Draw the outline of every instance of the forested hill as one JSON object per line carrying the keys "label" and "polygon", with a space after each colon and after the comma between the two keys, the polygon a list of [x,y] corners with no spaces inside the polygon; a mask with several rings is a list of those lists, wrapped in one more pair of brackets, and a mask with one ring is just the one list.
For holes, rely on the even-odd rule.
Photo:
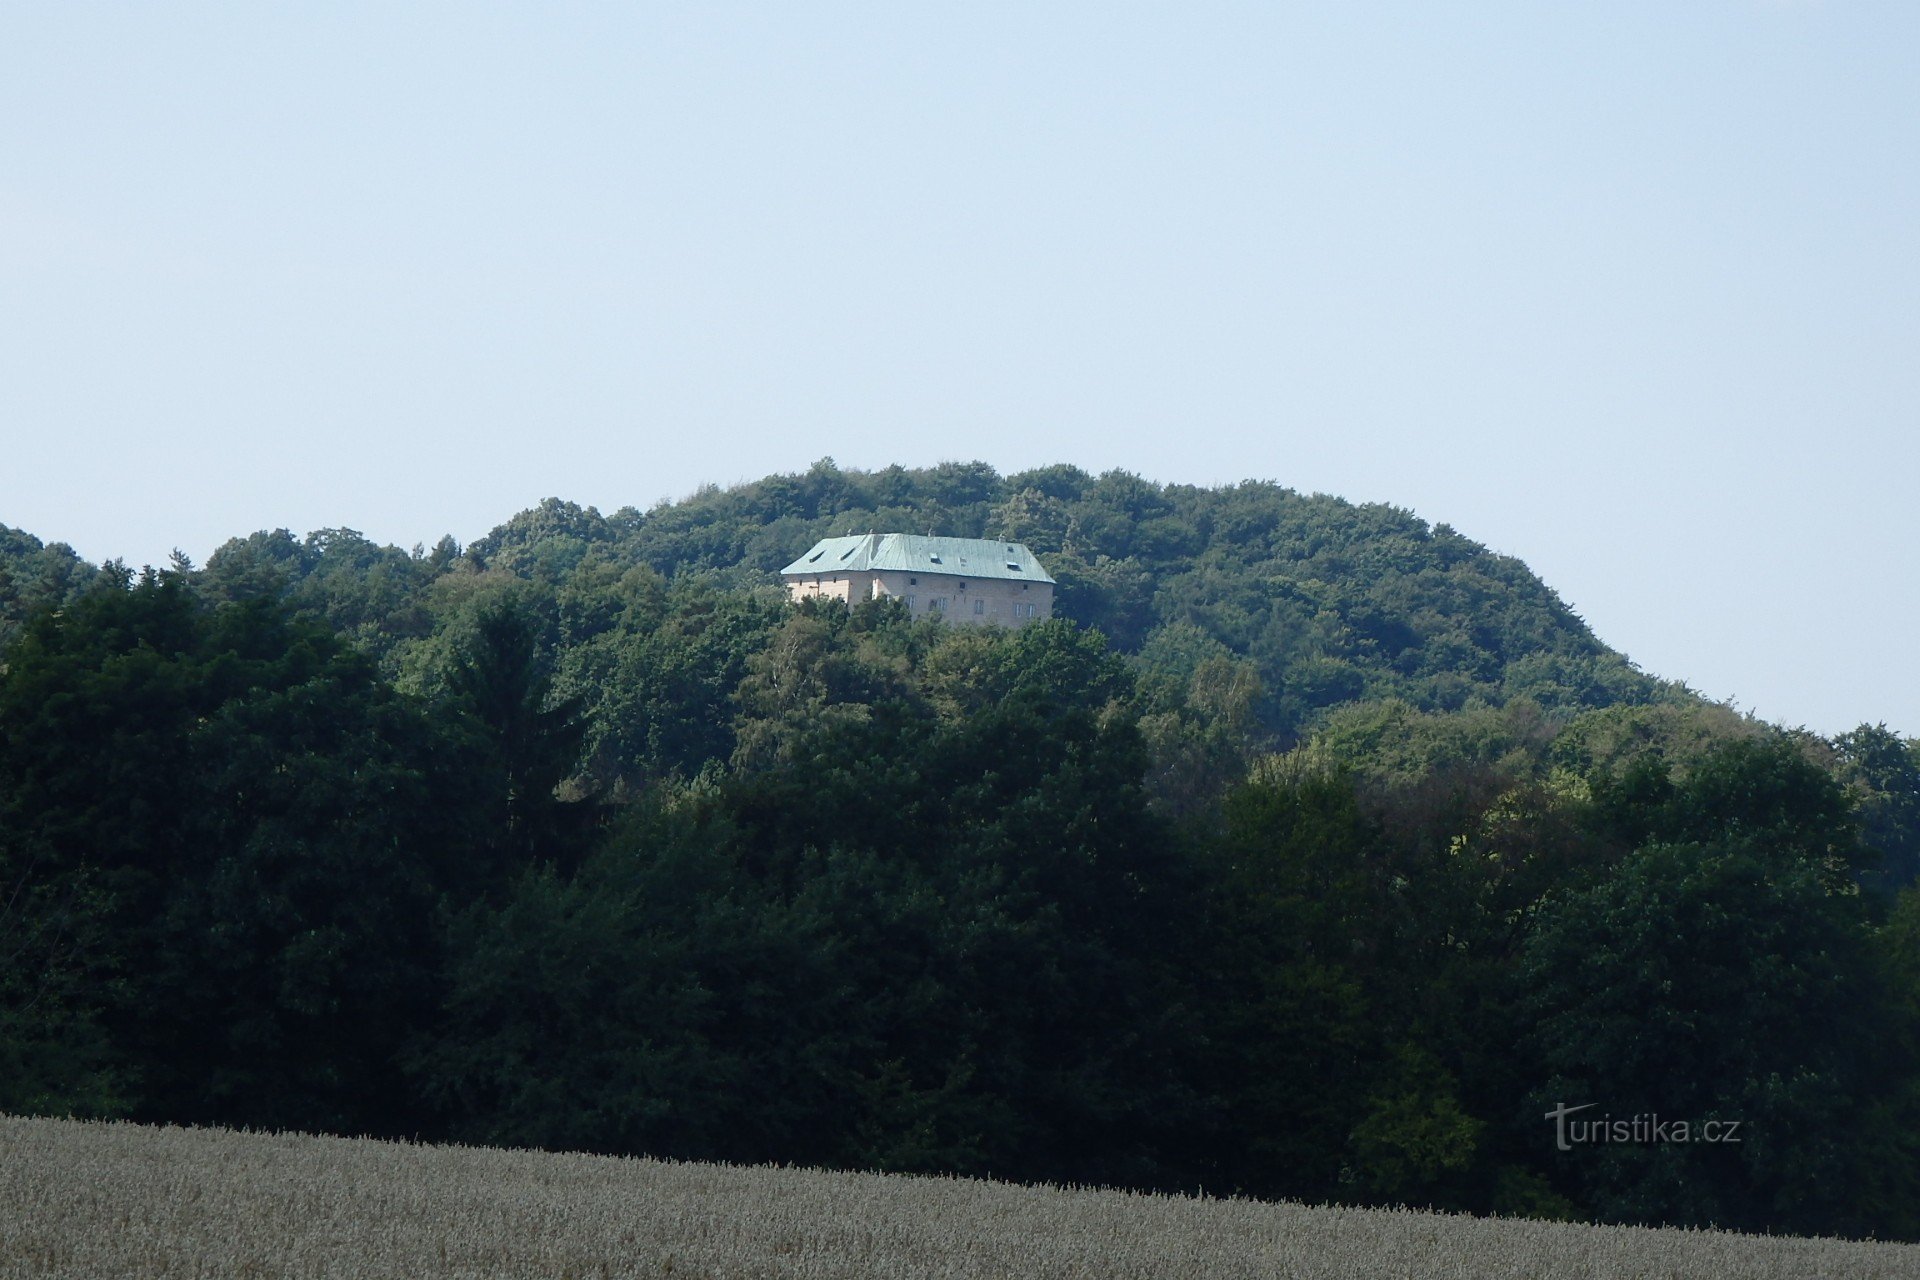
{"label": "forested hill", "polygon": [[[1551,713],[1686,698],[1684,690],[1648,678],[1610,650],[1524,564],[1405,511],[1252,482],[1221,488],[1157,484],[1117,470],[1097,477],[1065,464],[1003,477],[983,463],[848,472],[823,459],[803,474],[775,476],[639,511],[629,506],[609,515],[553,498],[514,517],[464,550],[446,538],[431,552],[375,546],[351,530],[258,533],[223,545],[199,576],[210,594],[232,598],[281,593],[403,670],[406,649],[433,636],[482,579],[524,581],[552,603],[610,593],[598,610],[609,625],[621,575],[639,565],[670,579],[696,573],[737,588],[773,583],[776,570],[818,537],[857,531],[923,531],[1024,541],[1059,580],[1057,613],[1105,633],[1116,647],[1182,680],[1209,658],[1231,656],[1251,666],[1262,686],[1254,713],[1278,744],[1289,742],[1329,707],[1392,696],[1426,712],[1529,699]],[[10,532],[0,534],[0,643],[28,608],[83,589],[93,572],[69,552]],[[592,619],[562,623],[561,645],[591,639]]]}
{"label": "forested hill", "polygon": [[[829,465],[612,516],[550,500],[466,547],[383,548],[348,530],[261,532],[139,575],[0,528],[0,1110],[383,1135],[758,1163],[786,1162],[1503,1213],[1920,1238],[1920,745],[1872,725],[1832,739],[1774,729],[1635,673],[1518,563],[1399,512],[1253,484],[1207,491],[1055,468],[1002,479],[981,465],[851,475]],[[1034,545],[1061,583],[1062,618],[1007,631],[912,618],[898,601],[788,603],[772,572],[821,534],[855,528],[994,534]],[[1741,1144],[1559,1146],[1545,1114],[1585,1107],[1741,1125]]]}
{"label": "forested hill", "polygon": [[[1064,464],[1002,478],[986,464],[948,464],[928,470],[842,471],[825,459],[800,476],[778,476],[609,520],[603,534],[662,572],[744,565],[772,573],[817,537],[862,530],[931,531],[1023,541],[1042,556],[1060,583],[1060,613],[1104,632],[1122,650],[1138,651],[1161,625],[1188,623],[1255,663],[1277,701],[1270,714],[1275,728],[1289,728],[1315,707],[1393,693],[1429,710],[1457,708],[1476,696],[1496,703],[1524,694],[1547,706],[1597,706],[1656,697],[1660,688],[1606,648],[1524,564],[1401,510],[1250,482],[1227,488],[1159,485],[1120,471],[1096,477]],[[535,545],[556,532],[549,507],[518,517],[481,542],[481,553]]]}

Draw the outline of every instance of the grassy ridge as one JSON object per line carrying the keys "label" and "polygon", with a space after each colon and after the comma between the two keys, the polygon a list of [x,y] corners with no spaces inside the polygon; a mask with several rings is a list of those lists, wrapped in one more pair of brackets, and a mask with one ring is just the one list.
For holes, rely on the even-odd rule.
{"label": "grassy ridge", "polygon": [[648,1160],[0,1117],[0,1277],[134,1276],[947,1277],[1375,1277],[1887,1277],[1920,1275],[1920,1246],[1498,1220],[848,1173],[659,1162]]}

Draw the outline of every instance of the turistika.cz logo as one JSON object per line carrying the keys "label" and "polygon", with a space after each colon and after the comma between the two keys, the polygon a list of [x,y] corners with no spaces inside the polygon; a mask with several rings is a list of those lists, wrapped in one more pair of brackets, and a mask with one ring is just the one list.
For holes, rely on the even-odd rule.
{"label": "turistika.cz logo", "polygon": [[1591,1103],[1573,1107],[1560,1103],[1543,1117],[1554,1122],[1557,1149],[1570,1152],[1576,1145],[1635,1144],[1739,1143],[1742,1121],[1718,1119],[1699,1122],[1664,1119],[1656,1113],[1617,1118],[1605,1113],[1599,1118],[1568,1119],[1599,1105]]}

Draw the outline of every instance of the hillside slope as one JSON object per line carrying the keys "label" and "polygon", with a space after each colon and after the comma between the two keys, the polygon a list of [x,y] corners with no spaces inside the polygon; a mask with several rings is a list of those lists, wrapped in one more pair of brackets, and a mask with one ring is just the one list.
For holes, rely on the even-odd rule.
{"label": "hillside slope", "polygon": [[[1684,691],[1648,678],[1603,644],[1523,563],[1393,507],[1300,493],[1264,481],[1219,488],[1156,484],[1120,471],[1096,477],[1064,464],[1003,477],[983,463],[844,472],[825,459],[806,472],[699,492],[681,501],[605,515],[555,498],[515,516],[462,551],[449,537],[431,553],[376,546],[348,529],[321,530],[300,539],[283,530],[232,540],[211,558],[207,576],[237,596],[277,587],[379,649],[427,629],[431,585],[459,561],[561,586],[583,567],[643,564],[665,576],[718,572],[736,583],[771,582],[777,568],[818,537],[855,530],[919,530],[1024,541],[1040,554],[1060,582],[1059,613],[1104,631],[1122,651],[1140,651],[1163,629],[1189,627],[1255,665],[1265,686],[1260,719],[1284,739],[1327,707],[1393,695],[1427,711],[1528,697],[1551,711],[1683,698]],[[27,608],[85,588],[95,575],[63,549],[8,529],[0,539],[0,631],[10,630]]]}
{"label": "hillside slope", "polygon": [[552,501],[507,522],[474,546],[478,555],[524,565],[567,543],[609,542],[666,574],[743,566],[769,574],[818,537],[864,530],[925,530],[1026,542],[1060,579],[1060,613],[1104,631],[1124,651],[1142,648],[1155,628],[1186,623],[1256,664],[1272,696],[1265,715],[1274,730],[1287,733],[1317,709],[1356,699],[1396,695],[1423,709],[1455,709],[1477,699],[1496,704],[1521,695],[1554,709],[1649,701],[1676,694],[1613,653],[1523,563],[1393,507],[1300,493],[1265,481],[1220,488],[1157,484],[1120,471],[1096,477],[1064,464],[1003,477],[984,464],[947,464],[924,470],[843,471],[825,459],[803,474],[778,476],[608,518]]}
{"label": "hillside slope", "polygon": [[[225,543],[198,577],[217,598],[282,595],[404,671],[395,651],[434,635],[469,592],[445,578],[476,573],[523,581],[545,595],[606,595],[637,565],[672,579],[736,588],[774,584],[776,569],[818,537],[859,529],[927,531],[1022,540],[1042,556],[1060,583],[1058,613],[1106,633],[1115,645],[1182,679],[1209,656],[1234,655],[1259,674],[1258,720],[1284,746],[1332,706],[1393,696],[1427,712],[1529,699],[1551,713],[1694,699],[1681,687],[1650,679],[1597,640],[1585,623],[1519,561],[1396,508],[1301,493],[1264,481],[1219,488],[1156,484],[1121,471],[1095,477],[1064,464],[1003,477],[983,463],[847,472],[824,460],[807,470],[608,515],[554,498],[520,513],[464,549],[448,536],[430,551],[377,546],[352,530],[263,531]],[[0,646],[29,611],[126,575],[117,564],[98,572],[61,546],[0,526]],[[592,638],[591,621],[547,640],[560,647]]]}

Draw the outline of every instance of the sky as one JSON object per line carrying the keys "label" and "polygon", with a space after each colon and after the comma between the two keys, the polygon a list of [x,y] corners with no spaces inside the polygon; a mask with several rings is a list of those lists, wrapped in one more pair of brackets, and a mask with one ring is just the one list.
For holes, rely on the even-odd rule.
{"label": "sky", "polygon": [[1621,0],[1617,3],[745,4],[709,3],[51,4],[0,0],[0,522],[139,566],[264,528],[350,527],[399,546],[475,537],[548,495],[617,510],[832,459],[850,469],[982,459],[1006,473],[1058,461],[1195,485],[1255,479],[1405,508],[1527,562],[1607,641],[1646,669],[1771,720],[1833,734],[1868,721],[1920,736],[1912,638],[1920,633],[1920,5],[1842,0]]}

